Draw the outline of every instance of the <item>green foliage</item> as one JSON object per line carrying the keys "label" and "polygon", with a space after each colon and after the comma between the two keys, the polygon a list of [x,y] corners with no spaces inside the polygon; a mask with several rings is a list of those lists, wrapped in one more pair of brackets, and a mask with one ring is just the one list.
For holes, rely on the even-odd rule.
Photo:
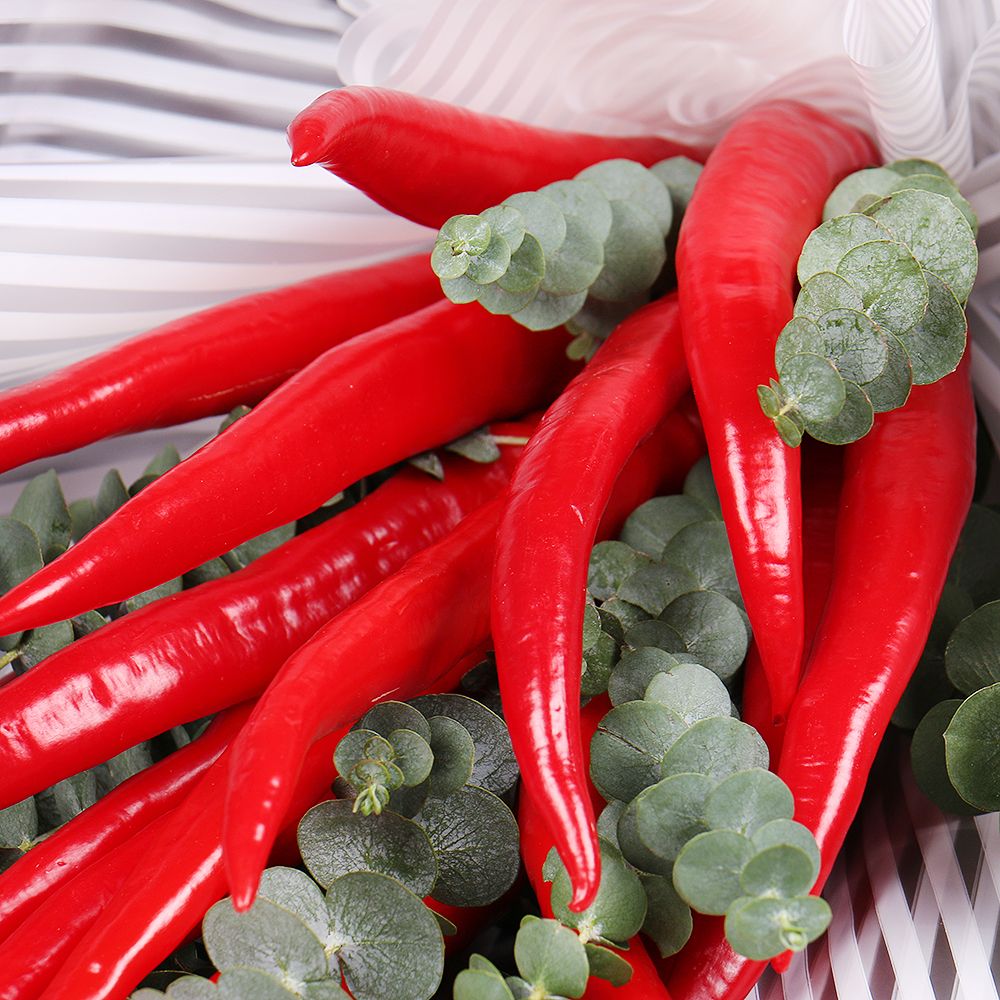
{"label": "green foliage", "polygon": [[955,370],[966,348],[966,321],[963,308],[976,275],[975,214],[942,168],[926,161],[909,160],[857,172],[844,179],[830,195],[824,211],[824,221],[805,241],[796,270],[801,287],[792,318],[778,337],[774,356],[779,378],[757,388],[759,404],[787,445],[797,447],[805,433],[829,444],[847,444],[867,434],[877,414],[905,405],[911,386],[930,384]]}
{"label": "green foliage", "polygon": [[431,265],[446,295],[455,303],[478,302],[491,313],[509,315],[529,329],[549,329],[566,323],[577,337],[569,350],[576,356],[589,356],[619,321],[644,302],[667,262],[666,240],[675,233],[701,166],[683,158],[673,158],[648,169],[627,159],[610,160],[590,166],[570,180],[557,181],[534,192],[518,193],[477,216],[461,215],[449,219],[440,230],[431,255]]}

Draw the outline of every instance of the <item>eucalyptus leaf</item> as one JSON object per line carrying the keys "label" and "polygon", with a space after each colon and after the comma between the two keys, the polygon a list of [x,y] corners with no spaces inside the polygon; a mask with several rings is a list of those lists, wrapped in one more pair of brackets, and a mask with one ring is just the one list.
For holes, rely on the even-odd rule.
{"label": "eucalyptus leaf", "polygon": [[620,800],[612,800],[607,803],[598,816],[596,823],[598,836],[620,851],[621,847],[618,841],[618,824],[628,804]]}
{"label": "eucalyptus leaf", "polygon": [[224,555],[223,558],[233,571],[243,568],[255,560],[279,547],[292,538],[295,533],[295,523],[290,523],[271,530],[248,540]]}
{"label": "eucalyptus leaf", "polygon": [[509,790],[517,780],[518,770],[506,725],[500,717],[476,700],[458,694],[423,695],[409,703],[429,719],[435,716],[447,716],[462,724],[475,742],[476,754],[470,784],[500,795]]}
{"label": "eucalyptus leaf", "polygon": [[600,842],[601,878],[597,894],[592,904],[581,912],[571,911],[568,905],[572,897],[572,885],[568,874],[561,864],[552,882],[551,905],[555,917],[567,926],[576,929],[584,943],[592,941],[616,944],[624,943],[638,932],[644,922],[647,908],[646,894],[638,877],[625,863],[619,852],[607,842]]}
{"label": "eucalyptus leaf", "polygon": [[663,778],[676,774],[695,772],[721,779],[737,772],[753,768],[768,768],[768,749],[759,733],[749,725],[730,717],[717,717],[698,721],[680,736],[664,757],[661,767]]}
{"label": "eucalyptus leaf", "polygon": [[992,601],[977,608],[957,625],[948,642],[945,651],[945,663],[948,677],[957,689],[967,695],[989,685],[1000,682],[1000,601]]}
{"label": "eucalyptus leaf", "polygon": [[[528,296],[523,305],[528,304],[538,290],[546,268],[545,254],[539,241],[529,233],[525,233],[522,242],[512,256],[505,274],[496,281],[496,288],[512,296]],[[484,295],[481,299],[485,304],[488,300]],[[483,292],[490,287],[483,285]]]}
{"label": "eucalyptus leaf", "polygon": [[71,820],[95,803],[98,797],[96,775],[93,771],[87,770],[62,780],[36,795],[35,800],[41,823],[45,828],[55,828]]}
{"label": "eucalyptus leaf", "polygon": [[469,258],[466,276],[478,284],[484,285],[494,282],[506,272],[511,260],[511,248],[504,238],[494,236],[485,250]]}
{"label": "eucalyptus leaf", "polygon": [[662,558],[666,546],[680,530],[696,522],[717,520],[716,512],[694,497],[682,495],[653,497],[639,506],[628,516],[621,533],[621,541],[655,559]]}
{"label": "eucalyptus leaf", "polygon": [[[732,774],[718,784],[705,805],[704,820],[709,828],[730,830],[750,837],[763,825],[775,819],[791,819],[794,811],[794,800],[791,792],[783,780],[771,772],[761,768],[754,768]],[[807,891],[811,883],[802,889],[790,894]]]}
{"label": "eucalyptus leaf", "polygon": [[597,600],[605,601],[614,596],[626,579],[642,567],[650,565],[650,559],[631,545],[623,541],[608,540],[599,542],[593,546],[589,561],[587,586],[589,591]]}
{"label": "eucalyptus leaf", "polygon": [[[39,542],[32,529],[21,521],[10,517],[0,517],[0,593],[5,593],[42,568],[43,562]],[[19,632],[0,638],[0,650],[10,650],[15,649],[22,634]]]}
{"label": "eucalyptus leaf", "polygon": [[581,694],[588,698],[605,692],[613,669],[618,659],[619,647],[615,640],[602,630],[596,643],[584,651],[584,669],[581,679]]}
{"label": "eucalyptus leaf", "polygon": [[678,560],[665,559],[664,562],[642,567],[627,578],[619,587],[618,596],[629,603],[638,606],[651,615],[658,615],[673,601],[682,595],[701,588],[701,584],[697,576]]}
{"label": "eucalyptus leaf", "polygon": [[30,669],[36,666],[47,657],[70,645],[76,639],[71,621],[63,621],[36,628],[25,634],[22,639],[18,661],[22,669]]}
{"label": "eucalyptus leaf", "polygon": [[922,319],[900,338],[911,364],[913,383],[917,385],[931,384],[956,369],[965,350],[967,327],[966,318],[962,307],[949,287],[938,277],[930,272],[925,272],[929,293],[928,307]]}
{"label": "eucalyptus leaf", "polygon": [[458,439],[445,446],[445,450],[459,455],[477,463],[490,463],[496,461],[501,457],[501,453],[494,437],[488,428],[481,428]]}
{"label": "eucalyptus leaf", "polygon": [[645,788],[659,781],[661,761],[687,727],[683,719],[675,712],[663,706],[648,702],[627,702],[612,709],[602,720],[591,741],[590,773],[594,785],[605,798],[630,801]]}
{"label": "eucalyptus leaf", "polygon": [[525,291],[513,292],[502,288],[501,279],[496,282],[480,286],[477,295],[477,299],[481,306],[489,312],[495,315],[511,315],[528,307],[534,299],[538,291],[538,281]]}
{"label": "eucalyptus leaf", "polygon": [[735,603],[741,603],[740,593],[728,537],[724,523],[714,518],[690,524],[682,528],[669,540],[664,549],[662,559],[668,564],[681,566],[692,574],[697,584],[696,589],[719,591]]}
{"label": "eucalyptus leaf", "polygon": [[898,182],[892,193],[899,190],[907,189],[927,191],[947,198],[960,211],[975,235],[978,229],[978,218],[970,203],[961,195],[958,189],[950,179],[935,173],[911,173]]}
{"label": "eucalyptus leaf", "polygon": [[[706,804],[717,784],[716,779],[706,774],[689,772],[671,775],[640,793],[628,806],[619,825],[619,835],[624,855],[643,870],[655,874],[669,874],[678,855],[690,840],[709,829],[704,816]],[[658,859],[654,868],[639,863],[644,860],[648,865],[653,858]]]}
{"label": "eucalyptus leaf", "polygon": [[941,702],[930,709],[914,730],[911,746],[911,759],[914,778],[921,791],[944,812],[960,816],[976,815],[982,811],[966,802],[955,789],[947,770],[944,734],[956,712],[963,703],[962,699],[950,699]]}
{"label": "eucalyptus leaf", "polygon": [[801,287],[795,302],[794,315],[816,321],[827,312],[840,309],[862,311],[864,307],[860,291],[849,282],[832,271],[817,271]]}
{"label": "eucalyptus leaf", "polygon": [[670,232],[673,216],[673,206],[670,193],[658,176],[637,162],[626,159],[611,159],[594,164],[580,172],[575,179],[592,183],[599,188],[612,203],[618,201],[640,205],[653,216],[663,236]]}
{"label": "eucalyptus leaf", "polygon": [[120,474],[117,469],[111,469],[102,477],[95,500],[98,522],[102,522],[129,500],[129,493]]}
{"label": "eucalyptus leaf", "polygon": [[120,752],[101,765],[98,774],[101,795],[154,764],[149,742],[144,741]]}
{"label": "eucalyptus leaf", "polygon": [[[590,293],[594,298],[616,302],[626,301],[650,288],[656,280],[666,261],[666,254],[663,233],[654,215],[628,201],[611,200],[613,217],[612,226],[604,246],[605,263],[599,275],[590,288]],[[669,199],[661,185],[654,181],[665,196]]]}
{"label": "eucalyptus leaf", "polygon": [[630,629],[641,623],[648,621],[651,616],[642,609],[618,598],[614,597],[604,601],[599,610],[602,621],[602,628],[617,638],[620,632],[623,641]]}
{"label": "eucalyptus leaf", "polygon": [[904,406],[913,384],[912,371],[907,353],[900,340],[891,333],[885,336],[889,347],[888,359],[884,370],[875,380],[864,384],[863,389],[869,400],[875,413],[886,412]]}
{"label": "eucalyptus leaf", "polygon": [[633,968],[625,958],[608,948],[588,942],[585,946],[586,955],[589,965],[589,975],[605,981],[616,987],[623,986],[629,982],[633,975]]}
{"label": "eucalyptus leaf", "polygon": [[996,552],[1000,550],[1000,512],[975,502],[969,509],[948,573],[948,580],[968,594],[973,604],[977,606],[1000,599],[1000,561],[996,557]]}
{"label": "eucalyptus leaf", "polygon": [[616,706],[633,701],[642,701],[652,680],[659,675],[664,674],[678,666],[681,661],[665,650],[655,647],[640,646],[623,652],[609,680],[608,691],[612,704]]}
{"label": "eucalyptus leaf", "polygon": [[965,218],[949,199],[927,191],[901,190],[868,209],[868,214],[892,233],[893,237],[906,245],[923,268],[935,274],[947,284],[960,302],[967,300],[976,276],[978,257],[973,232]]}
{"label": "eucalyptus leaf", "polygon": [[683,494],[694,498],[705,504],[707,508],[721,517],[721,508],[717,490],[714,482],[709,459],[705,456],[693,465],[685,478],[683,486]]}
{"label": "eucalyptus leaf", "polygon": [[352,730],[368,730],[376,733],[387,739],[393,731],[402,729],[414,731],[429,743],[431,736],[431,731],[425,715],[411,704],[397,701],[385,701],[377,704],[367,711]]}
{"label": "eucalyptus leaf", "polygon": [[622,302],[609,302],[588,296],[582,308],[566,324],[571,333],[585,337],[595,350],[627,317],[650,301],[649,291],[644,291],[631,298]]}
{"label": "eucalyptus leaf", "polygon": [[39,820],[34,798],[30,797],[0,810],[0,848],[17,849],[32,843],[37,835],[39,828]]}
{"label": "eucalyptus leaf", "polygon": [[566,219],[558,204],[547,196],[539,192],[521,192],[513,195],[504,200],[503,205],[517,210],[520,214],[523,228],[538,241],[546,258],[559,249],[566,237]]}
{"label": "eucalyptus leaf", "polygon": [[684,156],[677,156],[660,161],[649,168],[650,172],[666,187],[671,197],[674,211],[674,228],[680,216],[686,211],[698,179],[703,169],[702,165]]}
{"label": "eucalyptus leaf", "polygon": [[546,995],[581,997],[586,989],[589,972],[588,957],[583,944],[578,936],[554,919],[532,919],[523,922],[517,933],[514,944],[515,961],[522,977]]}
{"label": "eucalyptus leaf", "polygon": [[589,226],[573,214],[566,218],[566,237],[560,248],[546,257],[545,272],[540,284],[541,290],[553,295],[564,296],[587,291],[600,273],[604,265],[604,250],[602,242],[591,235]]}
{"label": "eucalyptus leaf", "polygon": [[988,812],[1000,810],[1000,684],[993,684],[972,694],[959,706],[944,733],[945,755],[948,774],[955,789],[964,800],[979,809]]}
{"label": "eucalyptus leaf", "polygon": [[824,932],[830,923],[831,911],[825,900],[814,896],[803,896],[789,899],[759,898],[745,897],[737,901],[726,915],[725,926],[726,936],[735,951],[753,960],[767,960],[787,950],[800,951]]}
{"label": "eucalyptus leaf", "polygon": [[440,797],[446,796],[464,786],[471,778],[475,756],[475,744],[467,729],[459,722],[444,715],[428,718],[431,734],[430,746],[433,753],[433,765],[429,776],[430,794]]}
{"label": "eucalyptus leaf", "polygon": [[349,873],[363,871],[376,872],[393,878],[419,896],[427,895],[432,891],[439,870],[432,845],[422,826],[389,810],[377,815],[363,816],[353,811],[351,803],[340,800],[330,800],[317,804],[303,816],[298,826],[298,845],[305,865],[319,884],[327,888],[337,879]]}
{"label": "eucalyptus leaf", "polygon": [[596,184],[578,177],[574,179],[557,181],[540,188],[538,192],[555,203],[566,218],[568,223],[571,218],[587,227],[589,237],[603,244],[607,237],[612,223],[612,213],[608,197]]}
{"label": "eucalyptus leaf", "polygon": [[509,206],[499,205],[487,209],[478,217],[489,225],[492,238],[500,237],[504,240],[512,253],[516,252],[522,244],[525,234],[522,216],[517,210]]}
{"label": "eucalyptus leaf", "polygon": [[837,267],[837,273],[860,291],[866,314],[889,333],[902,335],[921,320],[927,308],[929,293],[922,265],[907,246],[902,243],[882,239],[860,244],[844,255]]}
{"label": "eucalyptus leaf", "polygon": [[262,874],[258,891],[259,896],[283,908],[298,917],[316,936],[321,942],[326,942],[330,932],[329,914],[324,895],[314,880],[298,869],[280,866],[267,868]]}
{"label": "eucalyptus leaf", "polygon": [[678,894],[697,912],[714,915],[724,915],[734,901],[742,895],[740,877],[745,865],[753,855],[754,851],[749,839],[740,834],[726,830],[713,830],[694,836],[680,852],[673,866],[673,881]]}
{"label": "eucalyptus leaf", "polygon": [[659,673],[651,679],[643,696],[645,700],[659,703],[671,707],[689,726],[702,719],[731,715],[732,703],[728,691],[723,683],[715,673],[698,664],[680,663],[665,673]]}
{"label": "eucalyptus leaf", "polygon": [[860,245],[871,241],[891,239],[891,233],[868,216],[856,213],[848,213],[829,218],[813,231],[806,240],[797,263],[797,275],[800,285],[805,285],[813,276],[822,272],[837,272],[839,263],[849,251]]}
{"label": "eucalyptus leaf", "polygon": [[687,651],[725,680],[734,675],[746,657],[748,637],[744,620],[737,605],[721,594],[711,591],[702,591],[682,595],[672,602],[658,617],[680,635]]}
{"label": "eucalyptus leaf", "polygon": [[854,383],[845,380],[844,385],[846,395],[844,405],[836,417],[829,421],[807,423],[806,428],[810,435],[821,442],[837,445],[847,444],[857,440],[867,434],[874,422],[874,410],[870,401],[864,390]]}
{"label": "eucalyptus leaf", "polygon": [[477,301],[481,289],[488,286],[482,286],[473,281],[463,273],[457,277],[445,278],[441,279],[442,290],[447,298],[452,302],[458,304],[466,304]]}
{"label": "eucalyptus leaf", "polygon": [[864,169],[848,175],[836,186],[824,205],[823,215],[824,221],[848,213],[859,199],[866,195],[884,196],[893,190],[900,180],[900,173],[890,166]]}
{"label": "eucalyptus leaf", "polygon": [[[655,648],[668,652],[677,662],[696,662],[695,658],[686,651],[684,642],[679,633],[664,622],[657,619],[646,619],[629,626],[624,635],[624,643],[627,648],[635,650],[645,647]],[[639,700],[644,693],[644,689],[635,696]]]}
{"label": "eucalyptus leaf", "polygon": [[504,802],[491,792],[471,785],[461,788],[445,798],[429,797],[414,819],[427,835],[438,864],[438,878],[433,890],[433,897],[441,902],[457,906],[483,906],[501,897],[513,884],[519,869],[519,833],[516,820]]}
{"label": "eucalyptus leaf", "polygon": [[[389,741],[395,753],[393,762],[403,774],[403,786],[411,787],[421,784],[429,777],[434,761],[434,756],[429,742],[417,733],[407,729],[396,729],[389,734]],[[426,722],[421,715],[421,720],[426,726]]]}
{"label": "eucalyptus leaf", "polygon": [[183,588],[183,579],[179,577],[164,582],[148,590],[127,599],[121,606],[123,611],[129,613],[163,598],[180,593]]}
{"label": "eucalyptus leaf", "polygon": [[444,944],[439,925],[431,912],[417,896],[389,877],[371,873],[352,873],[337,879],[328,889],[327,900],[331,921],[331,937],[328,945],[340,963],[347,986],[355,1000],[428,1000],[437,990],[443,974]]}
{"label": "eucalyptus leaf", "polygon": [[745,863],[740,876],[740,883],[744,896],[758,896],[790,897],[806,894],[812,888],[816,877],[811,858],[806,852],[793,845],[776,845],[757,852]]}
{"label": "eucalyptus leaf", "polygon": [[71,526],[71,538],[73,542],[79,541],[82,537],[95,527],[99,520],[96,505],[92,498],[82,498],[71,502],[68,507]]}
{"label": "eucalyptus leaf", "polygon": [[514,1000],[514,995],[505,981],[502,977],[495,977],[484,971],[470,969],[460,970],[456,977],[453,988],[453,1000]]}
{"label": "eucalyptus leaf", "polygon": [[566,295],[555,295],[539,290],[532,302],[511,315],[520,324],[532,330],[544,330],[553,329],[563,324],[579,311],[586,299],[586,291]]}
{"label": "eucalyptus leaf", "polygon": [[933,174],[950,181],[950,176],[946,170],[935,162],[919,158],[909,158],[894,161],[886,167],[901,176],[910,176],[916,174]]}
{"label": "eucalyptus leaf", "polygon": [[44,561],[49,562],[68,548],[71,540],[71,518],[59,480],[54,470],[49,470],[29,480],[22,490],[11,512],[11,516],[28,525],[34,532],[38,540]]}
{"label": "eucalyptus leaf", "polygon": [[220,901],[210,908],[203,921],[204,944],[211,960],[220,971],[242,968],[250,968],[272,975],[281,983],[304,983],[325,979],[329,970],[323,945],[301,919],[284,908],[259,896],[251,908],[243,913],[236,912],[228,898]]}
{"label": "eucalyptus leaf", "polygon": [[829,359],[844,379],[860,384],[869,382],[881,375],[888,361],[889,351],[888,338],[865,313],[850,309],[836,309],[826,313],[814,322],[794,319],[780,335],[775,350],[776,366],[780,371],[785,363],[796,354],[808,352]]}
{"label": "eucalyptus leaf", "polygon": [[679,952],[690,938],[693,928],[692,911],[678,894],[670,877],[647,875],[640,877],[647,898],[647,915],[641,930],[656,946],[661,957],[666,958]]}
{"label": "eucalyptus leaf", "polygon": [[818,876],[821,864],[819,848],[811,831],[802,824],[787,818],[778,818],[759,826],[750,836],[755,852],[766,851],[772,847],[784,845],[795,847],[807,855],[811,860],[814,881]]}

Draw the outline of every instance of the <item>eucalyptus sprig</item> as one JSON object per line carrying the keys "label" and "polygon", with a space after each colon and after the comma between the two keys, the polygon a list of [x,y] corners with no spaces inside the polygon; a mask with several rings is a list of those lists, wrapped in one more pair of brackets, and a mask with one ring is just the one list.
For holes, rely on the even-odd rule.
{"label": "eucalyptus sprig", "polygon": [[836,187],[825,205],[823,223],[807,238],[796,267],[800,288],[792,318],[779,335],[775,347],[775,366],[779,378],[757,388],[759,403],[787,445],[797,447],[805,433],[830,444],[846,444],[867,434],[877,414],[904,406],[912,386],[930,384],[955,370],[964,352],[967,327],[964,308],[977,271],[976,216],[944,169],[926,160],[905,160],[851,174]]}
{"label": "eucalyptus sprig", "polygon": [[477,301],[491,313],[510,315],[526,328],[542,330],[565,324],[578,336],[571,351],[579,357],[590,353],[625,316],[644,302],[667,262],[667,240],[676,229],[701,167],[684,157],[674,157],[648,168],[630,160],[610,160],[588,167],[571,180],[556,181],[534,192],[521,192],[477,215],[459,215],[448,220],[439,232],[430,261],[447,297],[458,304]]}

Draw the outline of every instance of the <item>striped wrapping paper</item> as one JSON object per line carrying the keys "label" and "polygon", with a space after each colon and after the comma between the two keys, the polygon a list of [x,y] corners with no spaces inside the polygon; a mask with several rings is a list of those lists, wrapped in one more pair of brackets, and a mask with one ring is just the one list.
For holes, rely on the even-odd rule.
{"label": "striped wrapping paper", "polygon": [[[174,317],[230,297],[427,246],[429,232],[389,215],[323,171],[290,169],[282,131],[289,118],[320,93],[343,82],[388,85],[544,124],[614,133],[655,130],[691,141],[713,141],[746,106],[770,96],[797,97],[872,128],[887,158],[916,155],[938,159],[959,177],[982,222],[980,277],[970,303],[977,396],[997,440],[1000,429],[1000,0],[602,0],[339,0],[1,0],[0,13],[0,386],[18,383]],[[836,912],[831,932],[780,977],[767,975],[753,995],[762,1000],[990,1000],[997,997],[997,928],[1000,921],[1000,829],[995,815],[971,821],[945,819],[916,792],[902,756],[891,750],[875,794],[862,809],[826,892]],[[23,479],[55,463],[71,498],[90,493],[101,471],[116,464],[128,478],[167,440],[190,452],[216,424],[209,421],[104,443],[0,477],[0,510],[8,510]]]}

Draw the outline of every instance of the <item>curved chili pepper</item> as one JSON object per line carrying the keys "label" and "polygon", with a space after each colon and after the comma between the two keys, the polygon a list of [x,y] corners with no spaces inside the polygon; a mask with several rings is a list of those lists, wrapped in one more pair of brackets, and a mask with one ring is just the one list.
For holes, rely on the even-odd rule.
{"label": "curved chili pepper", "polygon": [[760,409],[753,387],[767,380],[773,369],[774,340],[792,314],[792,287],[797,259],[807,235],[819,223],[825,198],[841,177],[875,160],[871,141],[855,129],[803,105],[780,101],[753,109],[731,127],[710,157],[700,177],[681,226],[677,256],[678,283],[687,360],[705,431],[740,588],[765,670],[775,721],[783,720],[798,684],[803,648],[803,603],[799,453],[781,441]]}
{"label": "curved chili pepper", "polygon": [[629,158],[647,166],[669,157],[683,155],[702,162],[705,152],[657,136],[611,137],[551,130],[390,89],[352,86],[325,93],[297,115],[287,130],[294,166],[321,165],[396,214],[438,230],[454,214],[481,212],[515,193],[537,189],[550,182],[574,176],[585,167],[610,158]]}
{"label": "curved chili pepper", "polygon": [[[795,818],[812,831],[821,850],[821,869],[814,892],[822,888],[859,806],[874,758],[893,712],[922,653],[951,558],[972,496],[975,473],[975,417],[967,357],[956,372],[932,385],[915,387],[905,407],[881,415],[870,434],[846,448],[832,587],[801,687],[790,710],[778,773],[795,795]],[[741,1000],[766,966],[735,955],[725,941],[720,919],[703,922],[698,939],[685,950],[669,985],[678,1000]]]}
{"label": "curved chili pepper", "polygon": [[128,779],[47,837],[0,875],[0,942],[30,914],[67,882],[163,814],[175,807],[186,795],[195,782],[223,751],[248,716],[250,707],[242,706],[228,711],[214,720],[202,736]]}
{"label": "curved chili pepper", "polygon": [[171,579],[255,536],[289,522],[319,507],[337,492],[363,476],[470,431],[488,421],[518,414],[548,403],[571,371],[565,356],[566,331],[531,332],[508,318],[444,301],[335,346],[274,391],[258,407],[135,496],[71,548],[0,599],[0,634],[61,620],[124,599]]}
{"label": "curved chili pepper", "polygon": [[[528,789],[522,785],[519,793],[518,810],[521,851],[525,869],[543,916],[549,918],[554,916],[551,905],[551,884],[544,881],[542,874],[543,864],[555,842],[546,821],[546,813]],[[629,982],[621,987],[615,987],[603,980],[593,977],[588,980],[585,996],[590,1000],[670,1000],[670,995],[663,984],[640,936],[636,935],[629,942],[628,951],[622,954],[632,967],[633,973]],[[606,695],[590,700],[581,712],[581,734],[583,739],[585,763],[589,771],[589,750],[590,742],[601,720],[611,707]],[[600,808],[603,801],[590,785],[588,791],[593,809]]]}
{"label": "curved chili pepper", "polygon": [[321,276],[303,282],[242,297],[175,320],[38,380],[0,394],[0,473],[37,458],[63,453],[109,436],[186,422],[201,417],[224,413],[241,404],[253,405],[295,372],[338,343],[440,299],[440,283],[431,271],[425,253],[406,258]]}
{"label": "curved chili pepper", "polygon": [[[56,653],[0,692],[0,804],[11,804],[174,725],[197,719],[261,693],[285,659],[332,617],[457,524],[463,515],[500,493],[520,449],[504,446],[498,463],[479,464],[454,456],[443,456],[444,482],[414,469],[404,469],[353,507],[295,538],[233,574],[149,604],[105,626]],[[530,433],[531,422],[505,428],[523,437]]]}
{"label": "curved chili pepper", "polygon": [[[264,862],[305,748],[318,735],[357,719],[371,702],[371,690],[382,689],[381,697],[406,698],[432,683],[437,671],[489,637],[489,579],[500,515],[499,499],[466,518],[453,532],[409,561],[403,568],[332,621],[291,658],[262,697],[234,747],[226,809],[225,860],[235,907],[244,909],[252,903]],[[663,448],[674,437],[690,449],[694,434],[690,422],[680,415],[668,421],[636,452],[630,464],[640,468],[626,471],[612,506],[616,513],[624,506],[631,510],[650,495],[657,482],[676,471],[676,458]],[[336,691],[336,696],[324,700],[317,692]],[[370,684],[359,684],[360,677],[370,678]]]}
{"label": "curved chili pepper", "polygon": [[[0,967],[4,969],[0,989],[0,1000],[35,1000],[42,995],[76,945],[99,920],[117,893],[136,869],[142,870],[161,832],[161,823],[153,821],[136,832],[61,885],[10,934],[0,947]],[[159,819],[168,822],[169,812]]]}
{"label": "curved chili pepper", "polygon": [[640,310],[619,326],[546,413],[518,463],[507,492],[494,569],[491,620],[501,695],[524,785],[543,808],[574,887],[572,906],[582,909],[591,903],[598,887],[600,859],[594,818],[587,794],[587,776],[579,730],[579,702],[583,623],[589,559],[599,522],[619,473],[636,447],[678,402],[688,383],[679,328],[676,298],[673,294]]}

